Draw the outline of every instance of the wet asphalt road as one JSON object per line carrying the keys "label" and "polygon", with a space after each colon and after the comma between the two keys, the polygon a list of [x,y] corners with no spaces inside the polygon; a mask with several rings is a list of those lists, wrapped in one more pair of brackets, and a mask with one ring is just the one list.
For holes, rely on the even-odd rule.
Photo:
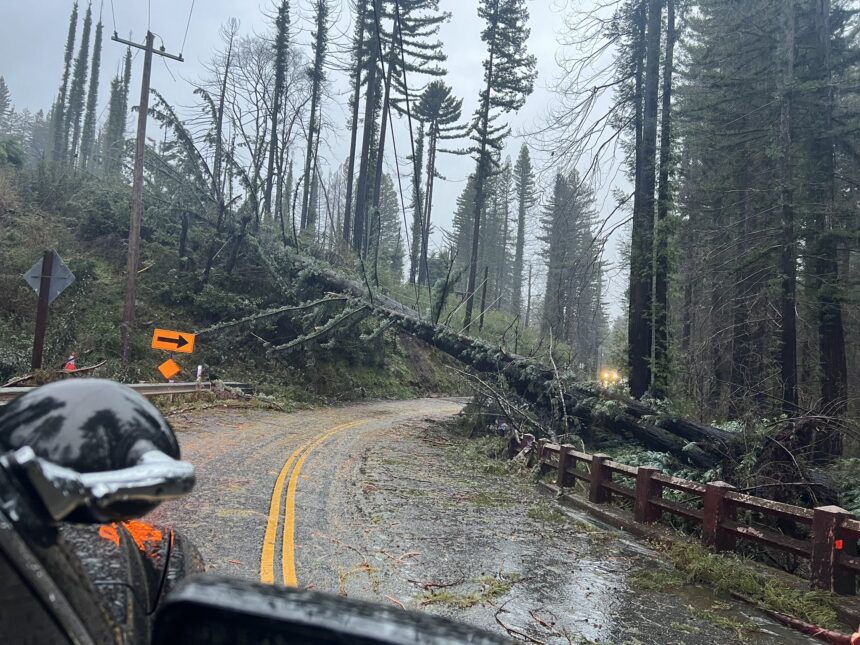
{"label": "wet asphalt road", "polygon": [[[662,566],[645,547],[541,497],[527,477],[502,472],[464,454],[464,442],[441,431],[439,421],[456,413],[463,406],[458,400],[424,399],[415,401],[383,402],[288,414],[255,410],[220,408],[171,416],[185,458],[196,465],[198,485],[188,498],[165,504],[147,517],[152,521],[171,524],[194,540],[211,571],[279,584],[290,584],[442,614],[523,640],[548,643],[814,643],[763,619],[748,608],[698,589],[663,593],[637,592],[627,579],[634,571]],[[753,629],[738,630],[715,625],[728,619]]]}

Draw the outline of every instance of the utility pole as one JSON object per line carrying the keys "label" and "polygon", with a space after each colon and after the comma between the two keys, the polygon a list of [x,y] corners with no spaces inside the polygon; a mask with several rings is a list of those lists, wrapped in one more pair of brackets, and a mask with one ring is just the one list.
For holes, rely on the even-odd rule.
{"label": "utility pole", "polygon": [[128,363],[130,356],[130,335],[134,324],[137,278],[140,255],[140,233],[143,205],[143,181],[146,138],[152,57],[155,54],[184,63],[182,55],[167,54],[163,46],[158,50],[154,50],[154,34],[148,31],[144,45],[121,39],[115,32],[111,40],[145,51],[140,101],[138,109],[138,123],[134,162],[130,228],[128,246],[127,280],[121,329],[121,358],[124,363]]}

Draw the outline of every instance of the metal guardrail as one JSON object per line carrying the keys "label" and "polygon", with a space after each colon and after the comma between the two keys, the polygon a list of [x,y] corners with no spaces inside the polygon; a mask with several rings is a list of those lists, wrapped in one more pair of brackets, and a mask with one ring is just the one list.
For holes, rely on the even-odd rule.
{"label": "metal guardrail", "polygon": [[[212,389],[212,383],[208,382],[200,383],[189,382],[185,383],[147,383],[127,384],[127,386],[147,397],[190,393]],[[19,396],[35,389],[35,387],[8,387],[0,389],[0,406],[4,405]],[[224,386],[235,389],[239,389],[247,393],[254,390],[252,385],[245,383],[225,382]]]}

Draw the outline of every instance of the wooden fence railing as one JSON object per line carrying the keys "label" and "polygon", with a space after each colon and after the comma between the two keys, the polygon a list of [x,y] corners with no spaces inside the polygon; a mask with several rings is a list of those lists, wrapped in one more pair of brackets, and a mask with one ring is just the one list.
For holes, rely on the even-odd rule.
{"label": "wooden fence railing", "polygon": [[[825,506],[809,509],[744,494],[725,482],[700,483],[669,476],[651,467],[634,467],[614,462],[607,455],[578,452],[570,445],[560,445],[541,440],[535,443],[529,435],[518,447],[534,446],[531,458],[543,474],[556,471],[555,484],[561,488],[571,488],[579,481],[585,482],[589,501],[596,504],[609,503],[615,498],[631,500],[634,522],[649,524],[657,521],[665,514],[681,517],[700,527],[702,544],[719,551],[734,550],[739,539],[752,541],[809,560],[811,581],[814,587],[829,590],[842,595],[855,595],[856,577],[860,572],[857,544],[860,537],[860,522],[847,511],[837,506]],[[808,533],[806,540],[787,536],[769,527],[774,519],[810,528],[796,533]],[[666,490],[682,493],[673,499],[663,497]],[[760,522],[752,522],[754,514],[762,517]]]}

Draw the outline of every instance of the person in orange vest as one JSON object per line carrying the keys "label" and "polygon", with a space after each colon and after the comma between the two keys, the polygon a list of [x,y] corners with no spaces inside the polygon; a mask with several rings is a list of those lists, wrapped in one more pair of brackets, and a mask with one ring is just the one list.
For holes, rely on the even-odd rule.
{"label": "person in orange vest", "polygon": [[77,357],[75,352],[72,352],[66,362],[63,368],[63,371],[68,372],[74,372],[77,370],[76,363],[76,359]]}

